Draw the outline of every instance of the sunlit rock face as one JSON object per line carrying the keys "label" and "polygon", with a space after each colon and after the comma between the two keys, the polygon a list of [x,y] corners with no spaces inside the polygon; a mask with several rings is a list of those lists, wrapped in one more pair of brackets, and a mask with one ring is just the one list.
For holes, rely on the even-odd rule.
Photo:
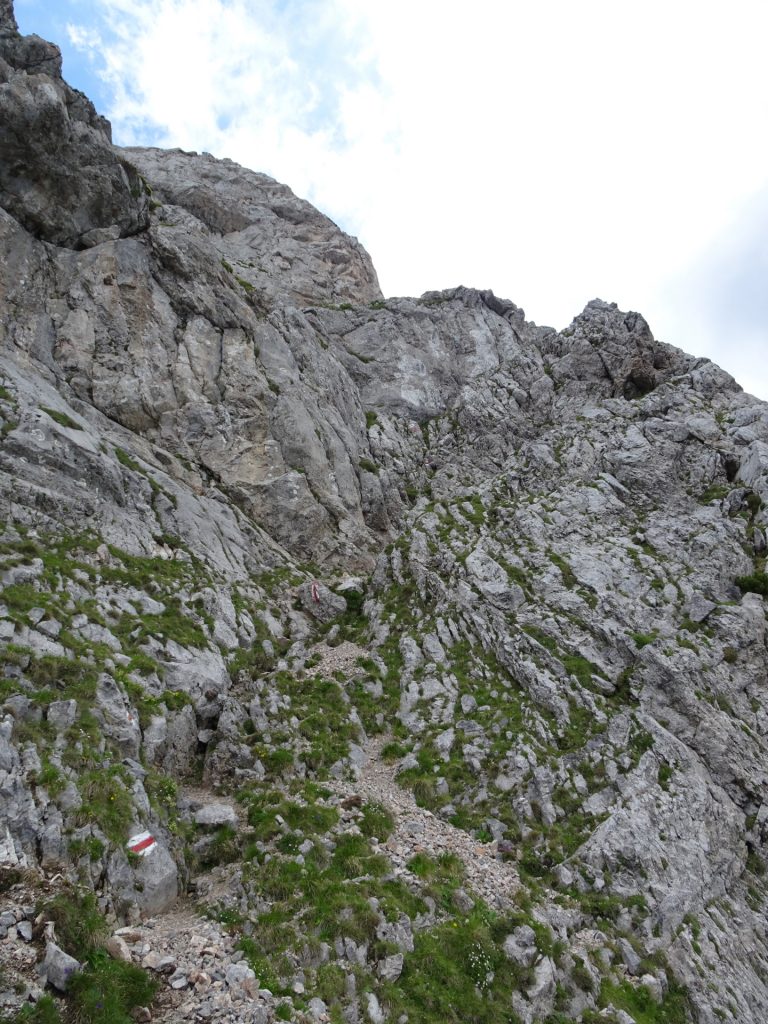
{"label": "sunlit rock face", "polygon": [[[17,31],[11,3],[0,0],[0,632],[5,677],[0,692],[0,862],[87,883],[121,920],[165,911],[181,891],[234,908],[254,967],[228,965],[237,999],[256,1001],[258,971],[278,962],[284,999],[355,1019],[441,1020],[440,990],[471,1019],[508,1020],[649,1020],[723,1020],[762,1024],[768,1013],[765,865],[766,841],[768,410],[716,366],[656,340],[642,316],[593,299],[562,333],[530,322],[515,303],[462,287],[385,300],[366,251],[319,212],[270,178],[208,155],[112,147],[108,122],[61,79],[58,48]],[[264,956],[254,953],[265,913],[281,921]],[[440,951],[462,965],[435,980],[424,973]],[[147,831],[158,850],[139,862],[126,843]],[[197,990],[206,1019],[223,1020],[224,1009]]]}

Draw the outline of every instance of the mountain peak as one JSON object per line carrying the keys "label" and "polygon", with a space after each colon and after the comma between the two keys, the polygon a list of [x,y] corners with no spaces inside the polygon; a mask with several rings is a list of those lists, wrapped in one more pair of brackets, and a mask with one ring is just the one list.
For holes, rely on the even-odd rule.
{"label": "mountain peak", "polygon": [[18,32],[7,0],[0,46],[0,874],[4,1004],[27,1021],[30,968],[37,958],[52,1000],[36,1003],[47,1022],[108,1012],[121,1019],[173,1014],[223,1024],[281,1020],[541,1022],[575,1021],[763,1023],[768,1017],[767,697],[768,405],[749,397],[719,368],[656,339],[642,315],[595,298],[563,331],[533,324],[516,303],[463,285],[398,299],[383,297],[366,250],[282,183],[213,155],[112,146],[109,124],[61,78],[58,48]]}

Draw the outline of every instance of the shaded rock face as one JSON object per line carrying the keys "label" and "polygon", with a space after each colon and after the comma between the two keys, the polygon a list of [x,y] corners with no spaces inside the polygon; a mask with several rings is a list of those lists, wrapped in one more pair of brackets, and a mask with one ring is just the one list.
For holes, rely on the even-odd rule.
{"label": "shaded rock face", "polygon": [[110,126],[83,94],[71,88],[61,79],[61,56],[59,48],[35,36],[19,36],[10,3],[0,12],[0,166],[0,205],[39,239],[70,248],[85,248],[109,237],[124,237],[145,229],[148,222],[148,196],[137,170],[112,148]]}
{"label": "shaded rock face", "polygon": [[0,34],[14,34],[18,33],[18,27],[15,16],[13,0],[0,0]]}
{"label": "shaded rock face", "polygon": [[[561,332],[526,321],[522,308],[489,292],[459,287],[411,298],[382,299],[369,258],[359,245],[278,182],[208,155],[112,147],[107,122],[61,80],[57,47],[17,32],[11,4],[0,0],[0,652],[0,863],[85,880],[116,915],[163,912],[194,873],[220,857],[231,871],[229,894],[247,921],[274,910],[259,872],[291,858],[289,883],[320,846],[322,858],[356,834],[359,797],[313,808],[319,834],[299,834],[319,789],[359,773],[371,733],[394,733],[400,778],[431,811],[430,836],[447,820],[519,872],[522,900],[497,937],[495,964],[516,970],[513,1011],[525,1021],[598,1012],[602,981],[622,987],[621,1006],[678,998],[671,978],[686,986],[695,1019],[762,1023],[768,1013],[768,893],[766,541],[768,530],[768,410],[714,365],[655,339],[642,316],[595,299]],[[311,950],[299,939],[285,961],[302,967],[280,987],[310,997],[312,972],[331,958],[347,975],[409,982],[418,935],[439,925],[434,900],[382,910],[366,887],[362,904],[382,915],[369,949],[371,919],[357,920]],[[347,983],[344,1013],[385,1013],[377,995]],[[128,835],[145,831],[157,838],[157,851],[139,863],[124,850]],[[381,842],[376,851],[418,888],[407,854]],[[236,865],[254,821],[263,847],[242,873]],[[462,920],[473,911],[473,896],[462,888],[452,896]],[[257,803],[264,791],[298,806]],[[486,962],[483,932],[472,963]]]}

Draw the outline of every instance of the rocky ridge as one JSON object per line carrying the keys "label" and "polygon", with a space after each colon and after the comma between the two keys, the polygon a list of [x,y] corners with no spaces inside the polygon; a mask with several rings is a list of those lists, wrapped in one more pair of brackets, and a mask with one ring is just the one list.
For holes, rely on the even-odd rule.
{"label": "rocky ridge", "polygon": [[[86,967],[69,998],[94,1022],[87,986],[103,985],[104,955],[163,981],[157,997],[134,975],[136,1019],[398,1021],[763,1022],[768,1007],[766,926],[766,530],[768,526],[768,409],[715,366],[656,340],[642,317],[595,299],[562,333],[528,322],[519,306],[465,287],[385,300],[365,250],[279,183],[206,155],[112,147],[108,124],[63,80],[57,47],[18,33],[10,2],[0,4],[0,560],[0,644],[0,864],[3,1006],[45,1006],[41,988],[71,956]],[[100,945],[68,931],[68,906],[92,923]],[[146,858],[126,849],[128,837],[149,830],[157,843]]]}

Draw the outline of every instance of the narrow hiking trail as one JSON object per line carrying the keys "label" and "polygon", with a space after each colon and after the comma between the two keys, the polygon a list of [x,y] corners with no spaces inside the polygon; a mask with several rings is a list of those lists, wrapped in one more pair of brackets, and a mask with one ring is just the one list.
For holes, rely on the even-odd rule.
{"label": "narrow hiking trail", "polygon": [[496,843],[480,843],[465,832],[417,804],[411,792],[399,785],[396,779],[396,765],[385,762],[380,754],[387,741],[386,736],[370,738],[365,748],[367,758],[356,782],[336,782],[333,789],[343,797],[358,795],[365,802],[379,802],[389,810],[395,822],[394,830],[382,845],[396,868],[405,868],[410,859],[421,852],[436,857],[446,853],[456,855],[464,863],[467,883],[472,892],[492,907],[499,909],[509,902],[519,887],[519,877],[514,864],[498,859]]}
{"label": "narrow hiking trail", "polygon": [[[481,843],[462,830],[424,808],[419,807],[412,793],[397,783],[397,765],[382,760],[382,750],[390,737],[374,736],[367,739],[364,746],[365,760],[356,781],[337,781],[331,784],[333,791],[343,798],[358,796],[365,802],[379,802],[389,810],[395,821],[394,831],[382,845],[396,869],[404,869],[411,858],[421,852],[434,856],[449,853],[458,857],[465,866],[467,884],[477,896],[498,910],[510,900],[519,887],[519,876],[513,863],[499,859],[496,843]],[[319,644],[313,649],[313,655],[318,659],[313,671],[330,676],[336,671],[349,672],[357,666],[362,658],[370,657],[370,651],[348,641],[336,647]]]}
{"label": "narrow hiking trail", "polygon": [[[117,930],[112,941],[117,943],[114,953],[148,969],[163,982],[152,1015],[154,1021],[175,1024],[191,1020],[207,1021],[216,1024],[264,1024],[273,1018],[276,1004],[270,992],[262,988],[226,927],[206,915],[206,906],[236,910],[242,894],[235,865],[221,865],[192,878],[192,890],[165,913]],[[434,858],[450,853],[463,863],[467,911],[477,897],[494,909],[504,911],[521,885],[514,863],[500,859],[496,843],[482,843],[425,808],[419,807],[412,793],[397,782],[397,764],[383,760],[382,751],[390,737],[376,736],[365,739],[355,775],[325,783],[338,802],[356,807],[369,802],[385,806],[395,823],[390,835],[377,846],[390,860],[394,874],[408,877],[411,859],[422,853]],[[181,798],[190,806],[193,820],[230,825],[240,832],[247,828],[243,806],[230,796],[201,787],[184,787]],[[318,645],[316,668],[320,673],[349,672],[367,652],[353,643],[345,643],[335,648]],[[357,816],[353,812],[345,817],[352,828]],[[322,1012],[312,1019],[320,1021],[329,1019]]]}

